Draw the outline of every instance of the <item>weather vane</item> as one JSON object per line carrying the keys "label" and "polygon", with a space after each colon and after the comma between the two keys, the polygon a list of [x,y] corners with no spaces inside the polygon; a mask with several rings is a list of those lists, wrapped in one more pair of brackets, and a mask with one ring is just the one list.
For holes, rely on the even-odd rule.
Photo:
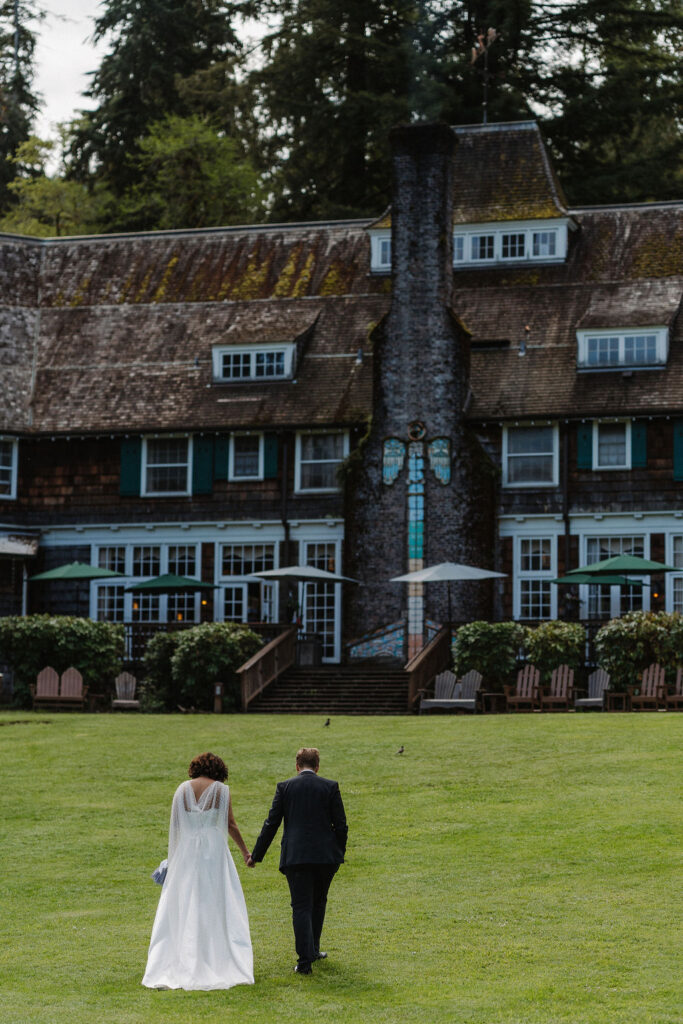
{"label": "weather vane", "polygon": [[492,76],[488,69],[488,51],[492,43],[499,37],[496,29],[490,27],[485,34],[481,33],[477,35],[476,42],[471,51],[471,64],[476,65],[480,58],[483,58],[483,69],[479,69],[483,80],[483,120],[482,122],[485,126],[488,122],[488,87],[489,81]]}

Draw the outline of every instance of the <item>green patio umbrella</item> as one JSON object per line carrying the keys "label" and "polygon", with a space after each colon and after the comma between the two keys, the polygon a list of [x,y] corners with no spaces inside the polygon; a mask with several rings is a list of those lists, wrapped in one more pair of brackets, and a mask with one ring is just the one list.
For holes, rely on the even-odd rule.
{"label": "green patio umbrella", "polygon": [[650,585],[644,581],[631,579],[618,575],[603,575],[595,576],[580,572],[576,569],[573,573],[567,576],[551,580],[552,583],[559,585],[576,585],[583,584],[598,585],[619,586],[623,585],[639,587],[648,586]]}
{"label": "green patio umbrella", "polygon": [[72,562],[37,574],[29,577],[30,581],[78,580],[83,581],[106,578],[123,577],[122,573],[79,562]]}
{"label": "green patio umbrella", "polygon": [[618,555],[593,564],[568,571],[566,575],[571,576],[579,574],[589,576],[606,576],[628,574],[648,575],[655,573],[677,571],[675,567],[658,562],[631,555]]}
{"label": "green patio umbrella", "polygon": [[158,594],[167,593],[194,593],[209,589],[216,589],[217,585],[192,578],[170,574],[166,574],[125,587],[127,593],[154,593]]}

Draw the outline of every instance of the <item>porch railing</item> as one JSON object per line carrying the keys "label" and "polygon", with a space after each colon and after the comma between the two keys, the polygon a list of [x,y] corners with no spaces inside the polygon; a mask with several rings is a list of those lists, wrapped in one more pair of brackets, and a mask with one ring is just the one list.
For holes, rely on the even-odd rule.
{"label": "porch railing", "polygon": [[[160,632],[179,632],[199,625],[199,623],[190,621],[176,622],[124,622],[125,632],[125,654],[124,659],[128,666],[137,669],[142,660],[148,644],[154,635]],[[283,630],[287,629],[287,624],[258,622],[244,624],[268,641],[281,634]]]}
{"label": "porch railing", "polygon": [[282,672],[292,665],[295,660],[298,627],[294,625],[289,627],[268,643],[236,671],[240,682],[242,711],[246,712],[251,701],[259,694]]}
{"label": "porch railing", "polygon": [[412,709],[419,691],[428,687],[437,674],[449,666],[451,659],[451,638],[452,632],[450,626],[443,626],[429,642],[403,667],[408,676],[408,710]]}

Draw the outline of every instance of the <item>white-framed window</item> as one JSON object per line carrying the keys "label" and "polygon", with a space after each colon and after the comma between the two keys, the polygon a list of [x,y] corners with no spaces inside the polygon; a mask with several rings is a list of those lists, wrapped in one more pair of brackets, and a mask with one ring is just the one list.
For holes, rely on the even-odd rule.
{"label": "white-framed window", "polygon": [[171,436],[158,438],[150,437],[143,438],[142,451],[142,485],[141,492],[143,496],[155,496],[186,495],[190,493],[192,450],[191,439],[187,437]]}
{"label": "white-framed window", "polygon": [[263,479],[264,467],[264,442],[262,433],[237,433],[231,435],[229,451],[229,480],[258,480]]}
{"label": "white-framed window", "polygon": [[4,437],[0,436],[0,499],[15,499],[17,487],[18,452],[18,442],[16,438]]}
{"label": "white-framed window", "polygon": [[514,618],[520,620],[542,620],[555,618],[557,614],[557,586],[551,582],[556,575],[556,548],[557,542],[555,536],[517,536],[515,540],[514,600]]}
{"label": "white-framed window", "polygon": [[569,221],[565,217],[551,220],[459,225],[453,235],[453,265],[459,267],[486,264],[506,264],[514,262],[560,262],[566,259]]}
{"label": "white-framed window", "polygon": [[557,424],[522,424],[503,427],[502,449],[503,483],[504,487],[520,487],[557,486],[559,478],[559,433]]}
{"label": "white-framed window", "polygon": [[295,492],[329,492],[339,490],[337,475],[338,469],[349,451],[349,436],[347,431],[303,431],[296,434],[295,485]]}
{"label": "white-framed window", "polygon": [[661,327],[646,327],[629,330],[577,330],[577,368],[587,370],[616,370],[624,368],[641,368],[662,366],[666,365],[668,354],[668,328]]}
{"label": "white-framed window", "polygon": [[631,420],[615,421],[594,421],[593,428],[593,467],[597,470],[631,469]]}
{"label": "white-framed window", "polygon": [[378,229],[370,232],[371,258],[371,271],[378,272],[386,272],[391,270],[392,263],[391,240],[391,229]]}
{"label": "white-framed window", "polygon": [[216,381],[225,382],[265,381],[291,378],[294,359],[295,344],[284,343],[257,344],[246,347],[218,346],[213,347],[213,376]]}
{"label": "white-framed window", "polygon": [[93,564],[122,574],[128,579],[93,581],[92,588],[91,613],[97,620],[123,622],[159,622],[176,621],[199,622],[201,594],[133,594],[126,591],[131,584],[165,574],[169,574],[199,578],[200,571],[198,543],[121,543],[93,545]]}
{"label": "white-framed window", "polygon": [[248,622],[274,622],[276,617],[275,584],[269,581],[255,579],[252,574],[275,568],[276,543],[263,543],[228,542],[219,544],[218,557],[218,578],[222,589],[216,592],[218,613],[225,621]]}
{"label": "white-framed window", "polygon": [[667,538],[668,551],[666,561],[670,565],[674,566],[677,571],[666,574],[667,606],[668,611],[683,613],[683,534],[670,534]]}
{"label": "white-framed window", "polygon": [[[649,588],[637,586],[613,586],[601,584],[582,586],[586,618],[593,619],[608,619],[617,617],[629,611],[642,609],[648,605],[649,597],[644,593]],[[617,555],[632,555],[638,557],[649,557],[649,543],[646,550],[646,535],[607,536],[586,536],[583,541],[585,556],[581,564],[589,565]],[[637,577],[648,583],[648,577]]]}

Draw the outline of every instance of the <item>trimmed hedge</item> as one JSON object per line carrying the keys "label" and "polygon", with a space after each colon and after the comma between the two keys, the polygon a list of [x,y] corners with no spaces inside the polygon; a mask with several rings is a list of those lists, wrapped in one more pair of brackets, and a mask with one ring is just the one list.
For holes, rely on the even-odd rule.
{"label": "trimmed hedge", "polygon": [[667,670],[667,681],[673,682],[677,667],[683,663],[683,616],[679,613],[635,611],[610,621],[600,628],[595,638],[595,647],[598,663],[611,674],[611,686],[616,689],[624,689],[639,682],[644,669],[653,662],[661,663]]}
{"label": "trimmed hedge", "polygon": [[520,651],[524,643],[526,631],[524,626],[516,622],[491,623],[486,621],[474,621],[458,628],[453,651],[456,675],[461,675],[474,668],[482,673],[487,687],[498,685],[501,689],[503,684],[511,680],[516,670]]}
{"label": "trimmed hedge", "polygon": [[552,620],[541,624],[534,628],[529,627],[525,629],[525,645],[526,659],[540,670],[542,683],[549,682],[552,670],[565,663],[576,672],[583,667],[585,659],[586,639],[585,631],[580,623]]}
{"label": "trimmed hedge", "polygon": [[124,650],[124,629],[122,625],[94,621],[86,618],[43,614],[23,617],[11,616],[0,618],[0,659],[8,664],[13,674],[15,705],[22,707],[31,707],[30,684],[35,682],[37,674],[49,664],[60,674],[71,666],[77,668],[91,691],[105,693],[112,692],[114,679],[120,671]]}

